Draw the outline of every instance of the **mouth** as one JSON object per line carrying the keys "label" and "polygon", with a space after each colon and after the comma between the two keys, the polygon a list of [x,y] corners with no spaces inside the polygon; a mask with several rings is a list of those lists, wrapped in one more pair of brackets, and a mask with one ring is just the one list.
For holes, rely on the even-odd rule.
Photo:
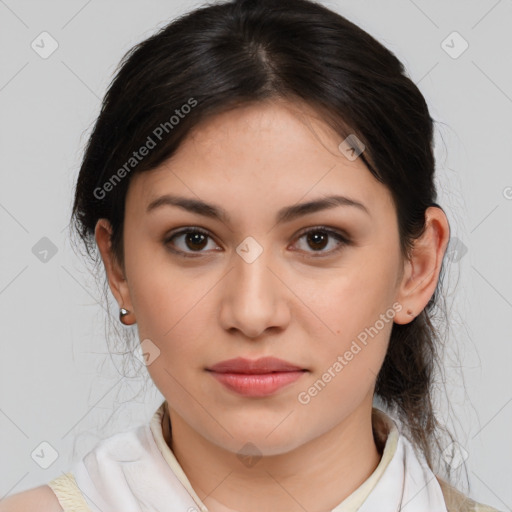
{"label": "mouth", "polygon": [[276,358],[268,357],[255,360],[250,360],[242,358],[233,359],[221,362],[207,369],[215,380],[231,391],[246,397],[267,397],[286,387],[301,378],[308,370],[286,361]]}

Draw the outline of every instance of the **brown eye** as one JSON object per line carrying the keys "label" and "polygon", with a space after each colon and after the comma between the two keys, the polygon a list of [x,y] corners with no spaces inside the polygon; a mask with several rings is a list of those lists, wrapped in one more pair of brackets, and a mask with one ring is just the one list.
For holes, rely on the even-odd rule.
{"label": "brown eye", "polygon": [[[187,228],[170,235],[164,241],[164,245],[172,252],[181,256],[188,257],[198,257],[211,251],[206,250],[210,241],[212,242],[211,250],[222,250],[214,243],[212,238],[208,232],[198,228]],[[305,241],[299,249],[302,252],[308,253],[313,257],[318,257],[329,256],[351,243],[347,237],[336,231],[322,227],[317,227],[303,232],[298,239]],[[331,246],[330,251],[325,249]]]}
{"label": "brown eye", "polygon": [[173,252],[184,256],[188,256],[192,253],[198,253],[197,256],[206,251],[202,250],[208,246],[208,242],[212,239],[207,232],[197,228],[189,228],[177,232],[168,237],[164,241],[164,245],[167,247]]}
{"label": "brown eye", "polygon": [[[335,231],[326,228],[318,227],[304,232],[299,236],[299,240],[305,239],[305,242],[300,249],[302,251],[312,253],[319,253],[318,256],[326,256],[331,255],[350,243],[346,237]],[[324,250],[328,246],[334,247],[330,250]]]}

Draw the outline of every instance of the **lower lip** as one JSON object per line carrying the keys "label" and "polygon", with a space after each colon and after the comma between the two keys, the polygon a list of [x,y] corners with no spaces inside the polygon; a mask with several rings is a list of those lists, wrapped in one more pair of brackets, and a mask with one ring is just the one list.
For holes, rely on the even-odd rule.
{"label": "lower lip", "polygon": [[266,374],[244,374],[224,373],[210,372],[216,379],[229,389],[244,396],[253,397],[265,397],[273,394],[285,386],[299,379],[306,371],[290,371],[288,372],[278,372]]}

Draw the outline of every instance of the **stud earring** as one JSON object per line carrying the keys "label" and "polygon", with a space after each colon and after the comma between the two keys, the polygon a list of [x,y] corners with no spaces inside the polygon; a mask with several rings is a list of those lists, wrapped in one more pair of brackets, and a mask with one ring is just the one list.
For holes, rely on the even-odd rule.
{"label": "stud earring", "polygon": [[124,308],[120,308],[119,316],[120,322],[124,324],[125,325],[132,325],[129,323],[127,323],[124,317],[130,314],[130,311]]}

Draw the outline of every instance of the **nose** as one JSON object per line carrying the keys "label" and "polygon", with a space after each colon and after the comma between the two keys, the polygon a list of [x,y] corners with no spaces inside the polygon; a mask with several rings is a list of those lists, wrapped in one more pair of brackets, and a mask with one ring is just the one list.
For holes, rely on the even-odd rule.
{"label": "nose", "polygon": [[260,337],[267,331],[280,331],[286,328],[290,320],[290,301],[293,295],[283,282],[284,280],[279,274],[278,264],[271,261],[270,251],[263,251],[253,262],[234,252],[232,268],[225,278],[221,296],[220,319],[223,328],[229,331],[238,331],[248,338],[255,339]]}

